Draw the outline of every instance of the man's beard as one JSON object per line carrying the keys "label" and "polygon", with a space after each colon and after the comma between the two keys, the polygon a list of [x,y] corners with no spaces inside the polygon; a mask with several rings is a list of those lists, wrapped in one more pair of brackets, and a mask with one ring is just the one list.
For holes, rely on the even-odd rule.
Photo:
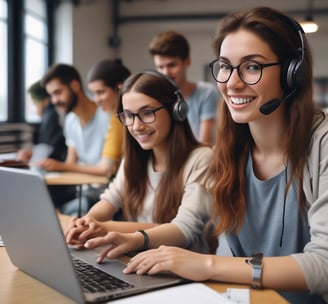
{"label": "man's beard", "polygon": [[66,113],[72,112],[76,106],[78,102],[78,98],[76,93],[75,93],[71,90],[70,89],[71,95],[70,101],[67,107]]}

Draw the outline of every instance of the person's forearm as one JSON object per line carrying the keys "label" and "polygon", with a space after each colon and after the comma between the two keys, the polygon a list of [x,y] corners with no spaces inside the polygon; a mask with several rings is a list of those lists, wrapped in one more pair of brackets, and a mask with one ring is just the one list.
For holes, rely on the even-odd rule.
{"label": "person's forearm", "polygon": [[206,144],[213,145],[213,129],[215,124],[215,120],[213,119],[208,119],[210,120],[205,120],[201,122],[199,138],[199,141]]}
{"label": "person's forearm", "polygon": [[102,222],[102,227],[109,232],[111,231],[124,232],[134,232],[138,230],[142,230],[151,228],[157,226],[157,224],[151,223],[130,222],[124,221],[113,221],[111,220],[117,211],[110,202],[106,201],[107,200],[102,199],[95,204],[88,212],[86,216],[91,217],[98,221]]}
{"label": "person's forearm", "polygon": [[[263,288],[268,288],[278,290],[299,291],[303,291],[307,290],[307,286],[304,277],[303,273],[294,258],[290,256],[284,257],[264,257],[263,262],[261,280],[261,284]],[[244,261],[248,258],[238,257],[224,257],[211,255],[209,261],[205,270],[208,272],[208,278],[213,280],[251,285],[252,280],[252,267]]]}
{"label": "person's forearm", "polygon": [[162,245],[174,246],[181,247],[185,247],[187,242],[186,238],[185,237],[181,231],[176,225],[171,223],[166,223],[168,224],[162,224],[157,226],[152,229],[146,230],[147,235],[148,233],[149,239],[149,248],[156,248]]}
{"label": "person's forearm", "polygon": [[135,232],[139,230],[143,230],[152,228],[156,226],[157,226],[157,224],[151,223],[129,222],[123,221],[108,221],[103,223],[103,227],[108,231],[113,231],[125,233]]}
{"label": "person's forearm", "polygon": [[113,217],[115,213],[117,210],[107,201],[103,199],[102,199],[92,206],[86,215],[87,216],[91,217],[98,221],[110,221]]}

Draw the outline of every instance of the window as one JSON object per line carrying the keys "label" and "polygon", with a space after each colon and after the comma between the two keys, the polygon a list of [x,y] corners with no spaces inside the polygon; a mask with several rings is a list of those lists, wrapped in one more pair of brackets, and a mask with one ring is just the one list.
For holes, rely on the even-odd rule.
{"label": "window", "polygon": [[8,58],[8,38],[7,34],[8,30],[8,19],[7,21],[8,16],[7,3],[5,0],[0,0],[0,42],[1,40],[0,49],[0,55],[1,53],[0,60],[0,121],[6,121],[8,117],[7,118],[8,107],[7,109],[8,97],[8,79],[7,75],[8,65],[7,66]]}
{"label": "window", "polygon": [[0,108],[0,122],[27,122],[32,124],[40,121],[35,108],[27,92],[28,87],[33,83],[41,78],[52,61],[53,53],[51,50],[53,31],[53,18],[56,5],[54,1],[44,0],[0,0]]}
{"label": "window", "polygon": [[25,77],[24,81],[25,87],[25,117],[26,121],[31,122],[39,121],[40,119],[37,114],[34,106],[27,91],[29,86],[40,79],[47,69],[48,57],[48,48],[47,25],[46,3],[42,0],[25,0],[24,29],[25,59]]}

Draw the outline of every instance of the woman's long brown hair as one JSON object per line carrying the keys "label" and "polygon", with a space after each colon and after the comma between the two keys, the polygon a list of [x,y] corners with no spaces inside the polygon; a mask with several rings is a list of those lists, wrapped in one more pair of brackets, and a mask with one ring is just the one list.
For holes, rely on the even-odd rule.
{"label": "woman's long brown hair", "polygon": [[[201,145],[194,136],[187,119],[181,122],[173,120],[172,106],[177,100],[176,87],[163,76],[145,72],[131,75],[123,84],[117,112],[123,112],[122,97],[125,93],[132,91],[144,94],[162,103],[170,114],[171,118],[171,127],[167,142],[167,164],[166,169],[162,176],[158,189],[156,189],[156,198],[154,202],[153,222],[157,223],[163,223],[171,221],[175,216],[180,205],[184,190],[183,179],[183,172],[185,163],[192,151]],[[147,168],[152,155],[152,150],[143,150],[126,128],[125,133],[125,146],[124,155],[125,161],[124,172],[126,177],[124,203],[124,215],[127,220],[135,221],[143,208],[143,203],[146,192],[147,186],[149,184]]]}
{"label": "woman's long brown hair", "polygon": [[[214,204],[214,211],[212,219],[219,219],[215,231],[216,235],[225,232],[238,232],[243,223],[246,208],[245,179],[245,171],[248,152],[252,149],[253,141],[247,124],[238,124],[233,121],[225,102],[221,102],[218,121],[218,126],[214,158],[209,171],[210,190],[213,196]],[[286,119],[288,127],[285,131],[287,145],[286,150],[289,165],[291,169],[291,175],[287,184],[287,190],[294,178],[298,180],[300,209],[304,209],[305,203],[305,198],[303,190],[303,169],[306,164],[311,133],[311,129],[315,108],[312,95],[312,56],[305,38],[305,55],[304,59],[306,65],[304,79],[302,84],[286,103]],[[259,7],[248,11],[232,14],[223,20],[213,42],[215,53],[219,57],[221,44],[227,35],[241,29],[245,29],[253,33],[268,44],[281,62],[295,58],[301,46],[300,38],[296,28],[288,17],[273,9],[264,7]],[[290,92],[284,91],[285,95]]]}

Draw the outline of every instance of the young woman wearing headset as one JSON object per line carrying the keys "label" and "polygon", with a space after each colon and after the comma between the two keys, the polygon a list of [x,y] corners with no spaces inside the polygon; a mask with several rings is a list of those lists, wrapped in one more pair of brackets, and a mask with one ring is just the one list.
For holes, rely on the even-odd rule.
{"label": "young woman wearing headset", "polygon": [[[205,188],[200,185],[204,182],[208,167],[213,155],[213,150],[195,139],[187,119],[188,107],[176,85],[167,77],[153,70],[131,75],[122,85],[117,115],[123,125],[126,126],[124,156],[117,174],[113,181],[101,196],[101,200],[93,206],[85,217],[72,219],[66,233],[67,243],[81,247],[88,239],[104,235],[109,231],[134,232],[140,230],[139,237],[143,240],[144,230],[165,223],[173,223],[174,227],[179,227],[183,230],[187,222],[194,223],[195,233],[189,233],[187,239],[181,231],[176,237],[180,240],[175,244],[179,245],[181,240],[188,239],[183,245],[189,248],[192,243],[194,250],[200,250],[207,253],[207,247],[198,218],[201,213],[208,219],[212,206],[211,196]],[[116,211],[122,207],[124,216],[127,221],[110,221]]]}

